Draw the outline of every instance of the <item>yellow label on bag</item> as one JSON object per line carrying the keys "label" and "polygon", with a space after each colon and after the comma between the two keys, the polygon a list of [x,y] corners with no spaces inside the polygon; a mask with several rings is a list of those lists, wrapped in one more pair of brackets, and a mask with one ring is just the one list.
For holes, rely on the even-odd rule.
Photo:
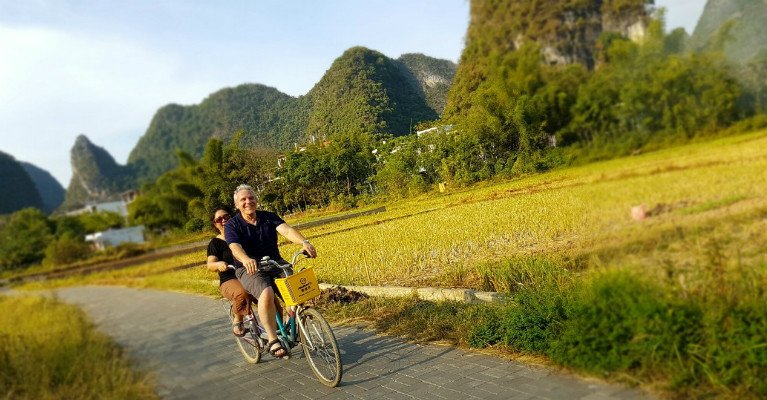
{"label": "yellow label on bag", "polygon": [[316,275],[311,267],[310,267],[286,278],[279,278],[274,280],[287,306],[297,305],[305,302],[320,295],[320,291]]}

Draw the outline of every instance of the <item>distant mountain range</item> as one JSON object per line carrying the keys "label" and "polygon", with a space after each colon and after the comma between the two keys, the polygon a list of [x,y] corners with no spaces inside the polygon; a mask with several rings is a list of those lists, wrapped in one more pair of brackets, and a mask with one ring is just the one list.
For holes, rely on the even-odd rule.
{"label": "distant mountain range", "polygon": [[174,149],[180,149],[196,156],[201,155],[205,144],[212,137],[229,140],[236,131],[244,130],[243,145],[279,149],[293,148],[294,144],[306,141],[309,136],[325,136],[343,130],[364,130],[370,132],[407,134],[412,124],[425,120],[436,119],[444,105],[447,89],[455,72],[455,64],[446,60],[439,60],[420,54],[405,54],[398,60],[393,60],[378,52],[361,47],[356,47],[348,50],[334,62],[318,83],[304,96],[292,97],[273,88],[258,84],[246,84],[213,93],[200,104],[189,106],[170,104],[158,110],[144,135],[129,155],[128,164],[136,173],[138,180],[151,180],[177,165]]}
{"label": "distant mountain range", "polygon": [[176,149],[199,157],[210,137],[229,141],[237,131],[244,131],[240,145],[285,150],[310,140],[325,138],[337,133],[352,130],[399,135],[408,134],[418,122],[437,119],[445,105],[447,93],[456,70],[455,63],[418,54],[406,54],[394,60],[376,51],[355,46],[336,59],[318,83],[305,96],[293,97],[262,84],[246,84],[217,91],[196,105],[186,106],[170,104],[158,109],[148,128],[129,155],[127,165],[119,165],[107,151],[93,143],[84,135],[78,136],[71,150],[72,176],[66,191],[49,173],[31,164],[19,162],[9,155],[0,152],[0,176],[3,188],[12,187],[20,189],[0,192],[0,215],[26,207],[36,207],[46,211],[75,209],[87,203],[114,200],[124,191],[154,179],[177,165]]}
{"label": "distant mountain range", "polygon": [[752,60],[761,54],[767,61],[767,6],[767,0],[708,0],[703,12],[689,41],[690,47],[697,50],[721,46],[728,59],[737,63],[744,63]]}
{"label": "distant mountain range", "polygon": [[34,182],[21,163],[12,156],[0,151],[0,188],[0,214],[7,214],[28,207],[43,208],[43,202]]}
{"label": "distant mountain range", "polygon": [[319,82],[304,96],[292,97],[273,88],[259,84],[245,84],[215,92],[199,104],[188,106],[170,104],[158,109],[145,133],[131,152],[126,166],[119,166],[105,150],[93,144],[84,136],[79,136],[71,152],[73,171],[63,208],[73,208],[87,201],[100,201],[115,197],[119,192],[154,179],[177,165],[175,151],[179,149],[195,156],[200,156],[207,141],[214,137],[227,141],[239,130],[245,131],[240,145],[284,150],[309,140],[328,137],[336,133],[352,130],[400,135],[409,133],[412,126],[422,121],[437,119],[445,104],[447,92],[457,66],[450,61],[437,59],[420,54],[406,54],[396,60],[364,47],[353,47],[335,60]]}
{"label": "distant mountain range", "polygon": [[24,162],[20,162],[21,165],[33,181],[39,195],[42,201],[42,208],[45,213],[50,213],[57,209],[63,203],[65,195],[65,190],[62,186],[49,172],[38,167],[30,163]]}

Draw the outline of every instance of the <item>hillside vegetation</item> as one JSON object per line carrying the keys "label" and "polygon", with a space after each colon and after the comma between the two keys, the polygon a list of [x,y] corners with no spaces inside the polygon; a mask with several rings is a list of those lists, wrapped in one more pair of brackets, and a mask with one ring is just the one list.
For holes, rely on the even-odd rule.
{"label": "hillside vegetation", "polygon": [[424,95],[414,81],[405,76],[395,61],[378,52],[361,47],[356,47],[348,50],[334,62],[322,78],[308,94],[312,98],[313,106],[309,118],[308,134],[327,139],[336,134],[363,133],[378,134],[382,133],[405,134],[409,133],[413,122],[436,119],[437,114],[427,106]]}
{"label": "hillside vegetation", "polygon": [[456,64],[451,61],[433,58],[420,54],[404,54],[397,59],[402,67],[403,73],[406,77],[411,75],[415,82],[422,92],[428,107],[432,109],[438,115],[443,112],[447,99],[447,94],[456,70]]}
{"label": "hillside vegetation", "polygon": [[649,20],[644,7],[653,1],[639,0],[602,1],[588,2],[573,0],[558,0],[536,1],[515,0],[502,2],[482,0],[471,1],[470,22],[466,36],[466,42],[456,74],[454,83],[449,92],[445,117],[465,115],[475,100],[474,91],[492,79],[495,69],[502,66],[504,56],[522,48],[525,44],[536,43],[541,47],[546,63],[563,65],[577,63],[591,70],[597,62],[598,42],[603,33],[627,36],[629,27],[635,24],[645,28]]}

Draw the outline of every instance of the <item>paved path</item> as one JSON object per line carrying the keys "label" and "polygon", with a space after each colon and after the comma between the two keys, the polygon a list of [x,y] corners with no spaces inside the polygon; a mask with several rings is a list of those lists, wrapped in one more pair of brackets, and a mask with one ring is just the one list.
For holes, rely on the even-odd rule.
{"label": "paved path", "polygon": [[150,290],[92,286],[57,290],[57,296],[62,300],[79,305],[86,311],[101,330],[109,334],[144,368],[154,371],[158,383],[157,392],[164,399],[250,399],[273,398],[296,399],[499,399],[641,399],[649,397],[637,390],[585,381],[540,368],[449,347],[411,344],[395,338],[380,336],[355,327],[338,327],[334,329],[341,349],[344,366],[343,380],[339,388],[326,388],[315,379],[300,349],[294,349],[294,357],[289,360],[275,360],[266,354],[259,364],[247,364],[238,351],[220,301],[198,296]]}

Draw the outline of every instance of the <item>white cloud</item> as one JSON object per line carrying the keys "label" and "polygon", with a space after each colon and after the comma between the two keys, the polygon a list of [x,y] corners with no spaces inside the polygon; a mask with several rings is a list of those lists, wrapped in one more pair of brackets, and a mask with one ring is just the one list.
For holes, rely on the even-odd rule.
{"label": "white cloud", "polygon": [[111,152],[118,162],[124,163],[128,153],[144,131],[157,108],[169,102],[196,103],[218,86],[212,82],[194,81],[183,75],[181,63],[173,54],[145,47],[129,40],[104,36],[91,36],[41,28],[17,28],[0,26],[0,130],[0,149],[18,159],[30,162],[49,171],[66,187],[70,174],[69,151],[77,134],[84,133],[95,143]]}

